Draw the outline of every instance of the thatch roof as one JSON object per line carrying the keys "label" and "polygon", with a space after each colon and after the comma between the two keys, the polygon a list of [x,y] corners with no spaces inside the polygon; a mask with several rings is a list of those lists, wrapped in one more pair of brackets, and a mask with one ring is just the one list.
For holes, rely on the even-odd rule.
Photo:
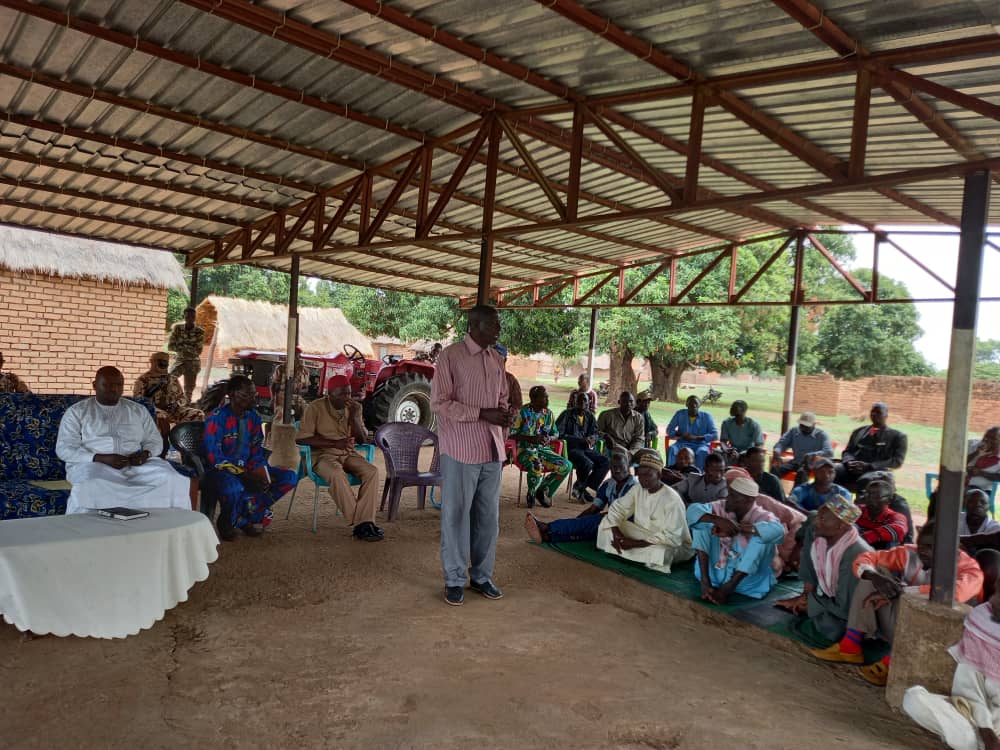
{"label": "thatch roof", "polygon": [[[207,343],[216,335],[215,346],[223,351],[244,348],[285,351],[287,342],[287,306],[210,295],[197,306],[196,323],[205,329]],[[351,344],[367,356],[373,356],[371,341],[350,324],[339,308],[324,308],[304,307],[299,309],[299,342],[304,353],[321,354],[341,351],[344,344]]]}
{"label": "thatch roof", "polygon": [[0,266],[14,272],[39,274],[72,278],[89,278],[124,285],[141,285],[162,288],[172,288],[187,293],[187,287],[180,265],[170,253],[120,244],[34,231],[0,225]]}

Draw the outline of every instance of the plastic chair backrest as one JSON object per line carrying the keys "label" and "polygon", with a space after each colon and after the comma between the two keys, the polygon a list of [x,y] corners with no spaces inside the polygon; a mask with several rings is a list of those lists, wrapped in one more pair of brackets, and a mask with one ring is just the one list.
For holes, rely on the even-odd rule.
{"label": "plastic chair backrest", "polygon": [[386,475],[390,478],[399,474],[414,473],[419,471],[418,464],[421,447],[428,441],[432,442],[434,450],[429,473],[439,473],[439,446],[437,434],[419,425],[403,422],[385,423],[375,431],[375,444],[382,450],[385,457]]}
{"label": "plastic chair backrest", "polygon": [[[995,505],[997,492],[1000,485],[1000,480],[993,482],[987,494],[989,501],[989,510],[991,517],[995,516]],[[932,482],[939,479],[939,473],[925,473],[925,493],[929,501],[933,490],[932,487]]]}
{"label": "plastic chair backrest", "polygon": [[205,423],[201,421],[179,423],[169,432],[169,441],[181,454],[182,460],[185,465],[193,467],[197,472],[199,477],[203,477],[206,471],[207,459],[204,444],[204,435]]}

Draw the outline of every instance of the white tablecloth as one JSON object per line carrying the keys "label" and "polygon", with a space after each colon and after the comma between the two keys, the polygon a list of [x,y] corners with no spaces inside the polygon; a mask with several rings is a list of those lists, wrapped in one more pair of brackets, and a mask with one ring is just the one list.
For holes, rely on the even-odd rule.
{"label": "white tablecloth", "polygon": [[151,511],[148,517],[127,521],[104,518],[95,514],[80,514],[0,521],[0,615],[20,630],[43,634],[122,638],[152,626],[165,612],[186,599],[189,588],[209,575],[208,563],[216,561],[218,540],[209,519],[202,514],[191,510],[165,509]]}

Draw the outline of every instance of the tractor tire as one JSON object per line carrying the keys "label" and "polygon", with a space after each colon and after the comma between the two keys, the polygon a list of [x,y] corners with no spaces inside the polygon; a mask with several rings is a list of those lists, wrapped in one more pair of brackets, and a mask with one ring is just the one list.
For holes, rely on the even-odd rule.
{"label": "tractor tire", "polygon": [[410,372],[395,376],[386,381],[370,398],[365,410],[369,429],[374,431],[383,424],[391,422],[406,422],[418,424],[430,430],[434,429],[436,420],[431,408],[431,381],[421,374]]}

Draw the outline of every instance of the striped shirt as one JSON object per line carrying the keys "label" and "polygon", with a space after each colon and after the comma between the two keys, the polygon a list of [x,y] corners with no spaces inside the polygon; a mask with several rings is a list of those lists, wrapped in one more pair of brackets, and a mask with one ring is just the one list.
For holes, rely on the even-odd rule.
{"label": "striped shirt", "polygon": [[502,357],[493,348],[483,349],[467,334],[463,340],[445,348],[438,357],[432,385],[432,408],[437,418],[437,429],[442,453],[461,463],[478,464],[503,460],[506,429],[479,419],[479,410],[490,408],[508,408],[509,395]]}

